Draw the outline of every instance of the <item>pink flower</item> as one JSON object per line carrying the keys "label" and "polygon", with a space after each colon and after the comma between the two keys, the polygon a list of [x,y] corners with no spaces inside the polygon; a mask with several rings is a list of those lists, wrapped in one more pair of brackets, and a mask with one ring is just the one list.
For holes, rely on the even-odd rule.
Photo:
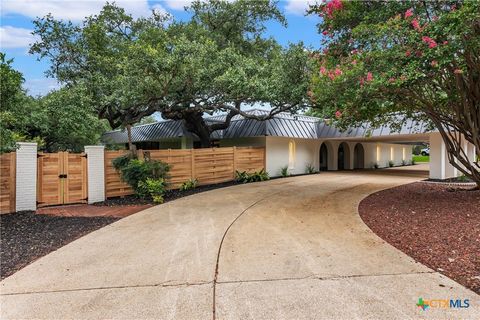
{"label": "pink flower", "polygon": [[437,67],[438,66],[438,62],[436,60],[432,60],[434,61],[431,61],[431,66],[433,67]]}
{"label": "pink flower", "polygon": [[423,53],[423,52],[419,50],[415,52],[415,55],[418,57],[422,57]]}
{"label": "pink flower", "polygon": [[409,17],[413,16],[413,8],[408,9],[405,13],[405,19],[409,18]]}
{"label": "pink flower", "polygon": [[351,54],[357,54],[358,53],[358,49],[355,49],[351,51]]}
{"label": "pink flower", "polygon": [[321,33],[325,36],[326,36],[330,33],[326,30],[325,30]]}
{"label": "pink flower", "polygon": [[330,73],[329,71],[328,76],[330,79],[331,80],[333,81],[335,79],[335,75],[331,72]]}
{"label": "pink flower", "polygon": [[338,110],[335,112],[335,117],[338,119],[342,117],[342,112]]}
{"label": "pink flower", "polygon": [[373,76],[371,72],[368,72],[366,77],[366,81],[369,82],[373,80]]}
{"label": "pink flower", "polygon": [[454,72],[456,74],[463,74],[463,70],[459,69],[455,69]]}
{"label": "pink flower", "polygon": [[406,57],[409,57],[411,55],[411,51],[409,50],[408,49],[405,53]]}
{"label": "pink flower", "polygon": [[342,75],[342,71],[337,67],[334,72],[336,76]]}
{"label": "pink flower", "polygon": [[364,77],[360,78],[360,86],[363,87],[365,82],[364,78],[362,78]]}
{"label": "pink flower", "polygon": [[419,23],[417,19],[413,19],[411,23],[415,30],[420,31],[421,31],[421,28]]}
{"label": "pink flower", "polygon": [[435,48],[437,45],[436,41],[431,38],[427,36],[423,36],[421,40],[429,45],[429,48]]}
{"label": "pink flower", "polygon": [[454,5],[456,4],[452,5],[450,9],[451,11],[455,11],[456,9],[456,5]]}
{"label": "pink flower", "polygon": [[323,75],[325,75],[327,72],[326,68],[323,66],[321,67],[320,68],[320,73]]}
{"label": "pink flower", "polygon": [[389,78],[389,83],[391,83],[395,82],[395,78],[394,77],[390,77],[392,78]]}
{"label": "pink flower", "polygon": [[324,8],[323,10],[326,15],[330,18],[332,17],[334,12],[343,8],[343,4],[341,0],[333,0],[329,2],[328,2]]}
{"label": "pink flower", "polygon": [[444,45],[448,45],[449,42],[448,41],[444,41],[443,44]]}
{"label": "pink flower", "polygon": [[355,58],[351,63],[353,64],[351,65],[356,65],[357,64],[357,60]]}

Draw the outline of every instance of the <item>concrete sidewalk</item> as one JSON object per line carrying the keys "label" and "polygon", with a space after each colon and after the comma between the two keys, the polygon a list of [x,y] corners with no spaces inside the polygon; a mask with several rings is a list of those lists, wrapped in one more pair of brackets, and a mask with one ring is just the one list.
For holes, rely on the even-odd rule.
{"label": "concrete sidewalk", "polygon": [[[357,212],[358,202],[372,192],[421,179],[425,173],[412,171],[379,170],[360,172],[336,172],[282,179],[215,190],[176,200],[135,214],[88,235],[42,258],[1,282],[1,319],[55,318],[96,319],[102,318],[131,319],[243,319],[389,319],[447,318],[478,319],[480,315],[480,301],[479,296],[447,278],[418,263],[378,238],[364,225]],[[419,297],[426,299],[470,299],[470,309],[434,309],[423,311],[415,305]]]}

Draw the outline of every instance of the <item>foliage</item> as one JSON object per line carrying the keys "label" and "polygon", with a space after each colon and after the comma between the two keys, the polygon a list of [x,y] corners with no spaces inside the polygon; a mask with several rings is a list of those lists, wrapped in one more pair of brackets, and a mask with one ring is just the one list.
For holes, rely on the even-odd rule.
{"label": "foliage", "polygon": [[309,162],[306,166],[305,172],[309,174],[317,173],[316,172],[316,170],[314,165],[310,163]]}
{"label": "foliage", "polygon": [[249,173],[245,171],[242,172],[236,171],[236,176],[235,180],[238,182],[245,183],[256,182],[269,180],[270,178],[267,172],[263,169],[262,170],[251,173]]}
{"label": "foliage", "polygon": [[[229,127],[231,118],[237,114],[243,114],[240,108],[244,104],[267,103],[273,107],[273,112],[301,109],[307,104],[306,95],[309,78],[308,72],[309,60],[302,44],[292,45],[284,49],[273,40],[264,36],[266,21],[277,21],[283,24],[286,20],[273,2],[268,0],[251,1],[241,0],[233,2],[212,0],[193,2],[189,10],[192,15],[191,21],[173,21],[172,17],[155,11],[150,17],[135,19],[113,4],[106,4],[99,15],[88,17],[79,25],[55,19],[51,14],[36,20],[34,33],[38,38],[29,51],[51,61],[48,74],[64,83],[81,87],[92,102],[99,117],[107,119],[112,128],[125,127],[129,133],[132,125],[155,112],[160,112],[164,118],[184,121],[187,129],[196,134],[204,146],[210,146],[210,133]],[[202,116],[217,112],[228,112],[224,122],[206,123]]]}
{"label": "foliage", "polygon": [[25,96],[25,94],[21,87],[24,80],[22,74],[11,67],[13,60],[6,60],[5,54],[0,52],[0,96],[1,100],[0,121],[0,153],[12,151],[12,150],[16,149],[15,140],[15,132],[13,129],[18,122],[15,112],[19,107]]}
{"label": "foliage", "polygon": [[394,167],[394,161],[390,160],[389,162],[388,160],[388,166],[390,167]]}
{"label": "foliage", "polygon": [[[478,120],[480,116],[479,98],[480,82],[480,1],[347,1],[335,0],[311,6],[311,13],[323,16],[318,28],[325,36],[324,51],[311,55],[317,62],[317,71],[312,78],[310,96],[315,106],[315,113],[336,118],[337,125],[345,127],[369,120],[375,125],[388,123],[392,128],[399,128],[403,117],[412,117],[418,120],[429,120],[440,132],[447,148],[450,163],[462,172],[480,182],[480,164],[469,161],[462,149],[465,139],[476,146],[477,154],[480,154],[480,124]],[[456,135],[446,129],[456,130]]]}
{"label": "foliage", "polygon": [[22,74],[11,67],[12,60],[5,60],[5,55],[0,53],[1,63],[1,98],[2,108],[0,112],[0,136],[1,142],[0,153],[16,149],[15,141],[36,141],[41,149],[49,152],[66,151],[82,152],[85,145],[97,143],[102,132],[107,129],[106,124],[98,120],[89,101],[76,88],[64,88],[51,92],[43,97],[34,98],[27,95],[21,87],[23,81]]}
{"label": "foliage", "polygon": [[153,160],[144,161],[136,158],[129,154],[117,158],[112,161],[112,163],[117,170],[120,171],[121,179],[133,188],[137,194],[142,192],[139,189],[140,182],[145,182],[149,179],[158,180],[162,179],[165,182],[169,177],[168,173],[171,167],[168,164],[161,161]]}
{"label": "foliage", "polygon": [[182,191],[186,191],[188,190],[195,189],[196,188],[198,184],[198,180],[196,179],[189,179],[189,180],[182,183],[179,189]]}
{"label": "foliage", "polygon": [[152,199],[156,203],[163,203],[164,201],[163,195],[164,195],[166,188],[166,181],[162,178],[155,179],[151,178],[148,178],[144,181],[139,181],[136,190],[137,195],[143,198],[148,198]]}
{"label": "foliage", "polygon": [[280,173],[282,177],[286,177],[290,175],[288,166],[285,166],[280,168]]}

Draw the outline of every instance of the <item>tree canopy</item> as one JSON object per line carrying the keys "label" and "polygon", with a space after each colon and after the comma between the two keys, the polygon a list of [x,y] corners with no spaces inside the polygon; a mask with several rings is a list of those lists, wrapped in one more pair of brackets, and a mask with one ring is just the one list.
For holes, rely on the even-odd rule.
{"label": "tree canopy", "polygon": [[[128,129],[144,117],[159,111],[165,119],[183,120],[187,128],[199,137],[203,146],[209,146],[211,132],[228,127],[232,117],[237,114],[253,117],[242,112],[242,106],[255,103],[269,103],[272,107],[272,115],[281,111],[305,108],[308,83],[308,58],[301,44],[283,48],[272,39],[262,37],[266,21],[273,19],[285,24],[285,19],[273,2],[267,0],[257,1],[242,0],[234,2],[212,0],[207,2],[197,1],[191,4],[192,19],[187,22],[173,22],[169,16],[153,12],[150,17],[135,19],[113,4],[107,4],[98,15],[89,17],[80,25],[55,19],[50,15],[35,21],[35,33],[40,39],[31,48],[31,52],[51,61],[49,74],[70,86],[81,86],[90,98],[99,116],[108,120],[112,128],[124,126]],[[226,118],[224,122],[209,124],[204,121],[203,115],[226,111]]]}
{"label": "tree canopy", "polygon": [[324,48],[312,56],[317,63],[317,70],[312,77],[309,95],[315,107],[313,113],[334,116],[340,125],[351,125],[367,120],[377,123],[388,123],[393,126],[400,124],[398,115],[431,121],[440,132],[447,147],[450,163],[480,184],[480,164],[476,161],[469,161],[464,148],[464,140],[476,145],[477,158],[480,154],[480,6],[479,1],[440,1],[436,2],[414,1],[348,1],[334,0],[311,7],[310,12],[323,18],[318,27],[325,37]]}

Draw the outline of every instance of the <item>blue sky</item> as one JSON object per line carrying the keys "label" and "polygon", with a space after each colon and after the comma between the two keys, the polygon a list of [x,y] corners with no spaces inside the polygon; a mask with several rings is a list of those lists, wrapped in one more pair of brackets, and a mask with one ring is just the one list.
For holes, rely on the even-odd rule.
{"label": "blue sky", "polygon": [[[8,58],[14,58],[14,67],[24,74],[25,82],[24,86],[31,95],[43,95],[59,86],[54,79],[45,78],[44,72],[48,69],[48,60],[37,61],[37,56],[28,54],[29,44],[36,41],[30,33],[33,28],[32,20],[39,16],[43,16],[50,12],[57,18],[79,22],[86,16],[98,13],[105,1],[96,0],[2,0],[1,4],[0,37],[0,45],[1,51],[6,53]],[[267,24],[267,34],[272,36],[283,45],[293,42],[303,41],[307,46],[318,48],[322,38],[317,32],[316,26],[319,18],[312,16],[304,16],[305,10],[308,6],[308,0],[285,0],[279,2],[279,7],[284,13],[288,21],[288,27],[284,28],[277,23],[272,22]],[[183,7],[188,4],[189,0],[168,0],[158,1],[136,0],[119,0],[115,2],[134,16],[146,16],[154,9],[169,12],[175,19],[182,20],[188,19],[189,15],[184,11]]]}

